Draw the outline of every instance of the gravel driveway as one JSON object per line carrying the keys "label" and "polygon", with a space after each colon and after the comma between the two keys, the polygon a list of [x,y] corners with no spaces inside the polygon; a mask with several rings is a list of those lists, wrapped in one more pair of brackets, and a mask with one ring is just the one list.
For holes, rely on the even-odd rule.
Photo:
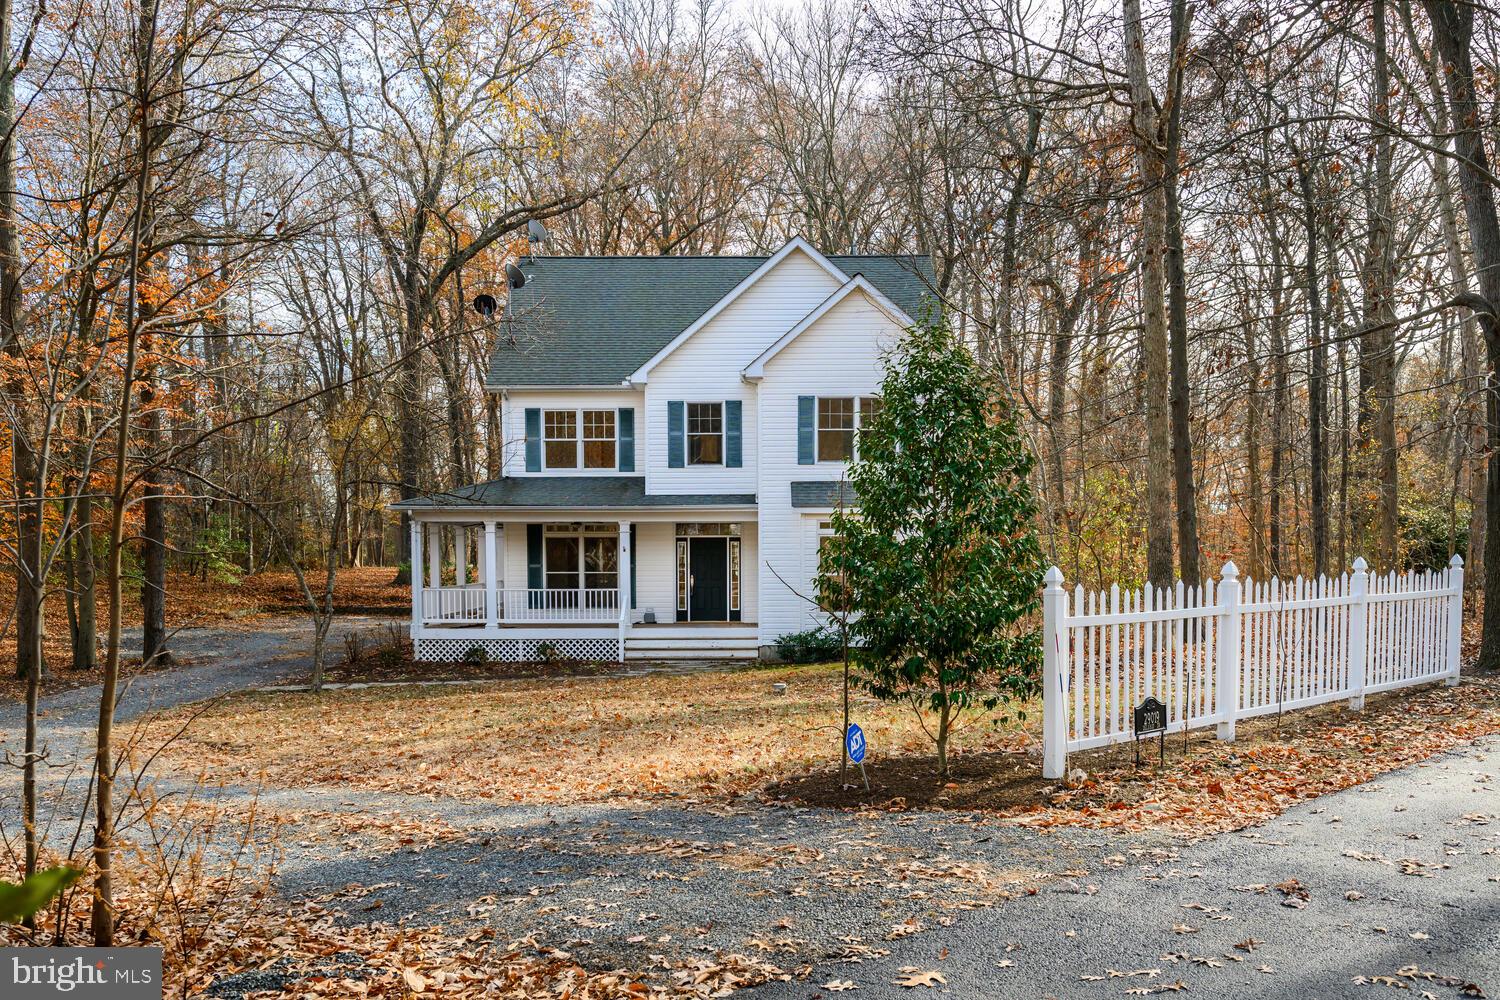
{"label": "gravel driveway", "polygon": [[[116,713],[117,725],[154,711],[200,701],[252,687],[274,683],[304,674],[311,666],[312,623],[307,617],[269,618],[248,629],[190,628],[174,632],[169,647],[184,664],[164,669],[128,674],[122,678]],[[42,771],[43,799],[56,800],[66,784],[80,789],[89,772],[101,690],[96,683],[48,695],[40,702],[39,727],[47,758]],[[24,706],[20,701],[0,703],[0,760],[7,753],[18,760],[24,744]],[[0,767],[0,822],[5,830],[18,830],[20,814],[20,773],[16,768]],[[329,653],[336,656],[346,632],[378,629],[398,619],[341,615],[330,628]],[[140,656],[140,629],[131,629],[125,633],[125,657]]]}

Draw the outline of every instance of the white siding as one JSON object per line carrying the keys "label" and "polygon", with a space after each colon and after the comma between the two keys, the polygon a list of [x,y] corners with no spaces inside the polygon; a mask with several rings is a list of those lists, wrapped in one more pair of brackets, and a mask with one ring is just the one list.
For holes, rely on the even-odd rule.
{"label": "white siding", "polygon": [[[650,373],[645,395],[647,493],[750,493],[756,490],[757,422],[755,389],[741,380],[740,371],[843,284],[800,249],[788,255],[717,316],[669,355]],[[736,399],[743,401],[743,467],[695,466],[668,469],[666,425],[668,401],[709,402]]]}
{"label": "white siding", "polygon": [[759,455],[758,498],[763,565],[759,583],[760,632],[762,644],[769,644],[778,636],[810,627],[818,618],[811,604],[795,592],[811,595],[816,566],[817,522],[828,514],[792,508],[789,485],[792,481],[839,480],[845,472],[845,463],[797,464],[797,408],[799,395],[865,396],[878,394],[883,372],[882,356],[899,338],[900,328],[859,291],[837,305],[767,363],[766,374],[759,387]]}
{"label": "white siding", "polygon": [[644,400],[642,392],[622,389],[618,390],[547,391],[521,390],[509,392],[502,409],[503,447],[503,476],[541,475],[546,476],[587,476],[620,475],[616,470],[592,469],[564,470],[544,469],[539,473],[527,473],[525,467],[525,410],[529,408],[554,409],[608,409],[635,408],[635,475],[645,475],[645,461],[643,415]]}
{"label": "white siding", "polygon": [[502,559],[504,566],[504,580],[507,587],[514,590],[529,587],[527,568],[527,528],[524,522],[506,522],[502,535]]}
{"label": "white siding", "polygon": [[642,522],[636,528],[637,594],[635,620],[639,621],[642,614],[648,610],[655,611],[658,623],[675,621],[675,524],[670,522]]}

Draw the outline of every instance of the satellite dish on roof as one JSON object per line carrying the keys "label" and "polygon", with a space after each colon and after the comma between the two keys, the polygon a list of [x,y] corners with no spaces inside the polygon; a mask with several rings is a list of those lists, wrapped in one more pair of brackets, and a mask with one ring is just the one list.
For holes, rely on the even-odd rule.
{"label": "satellite dish on roof", "polygon": [[525,284],[526,276],[516,264],[512,262],[506,264],[505,269],[508,284],[512,288],[520,288]]}
{"label": "satellite dish on roof", "polygon": [[530,243],[534,245],[544,244],[548,241],[549,235],[547,230],[541,222],[536,220],[530,220],[527,224],[527,238]]}
{"label": "satellite dish on roof", "polygon": [[472,305],[476,312],[486,319],[492,318],[497,309],[498,304],[496,299],[491,295],[487,293],[482,293],[474,298]]}

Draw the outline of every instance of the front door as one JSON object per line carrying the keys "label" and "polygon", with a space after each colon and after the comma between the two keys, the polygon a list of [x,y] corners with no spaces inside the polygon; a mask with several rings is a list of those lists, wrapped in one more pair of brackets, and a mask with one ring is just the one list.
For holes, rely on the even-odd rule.
{"label": "front door", "polygon": [[694,537],[689,540],[689,619],[695,621],[725,621],[729,619],[728,596],[728,558],[727,539],[723,537]]}

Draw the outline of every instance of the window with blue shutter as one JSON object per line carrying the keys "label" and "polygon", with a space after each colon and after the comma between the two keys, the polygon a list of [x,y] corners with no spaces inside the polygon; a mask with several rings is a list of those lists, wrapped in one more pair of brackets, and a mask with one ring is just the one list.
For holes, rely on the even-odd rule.
{"label": "window with blue shutter", "polygon": [[742,445],[742,400],[727,400],[724,405],[725,427],[725,467],[736,468],[743,466]]}
{"label": "window with blue shutter", "polygon": [[685,425],[683,401],[667,401],[667,428],[668,468],[683,468],[685,464]]}
{"label": "window with blue shutter", "polygon": [[619,408],[617,419],[618,441],[618,472],[635,472],[635,462],[634,408]]}
{"label": "window with blue shutter", "polygon": [[798,396],[798,436],[797,440],[799,465],[815,465],[815,428],[816,396]]}
{"label": "window with blue shutter", "polygon": [[527,472],[541,472],[541,408],[525,408],[525,468]]}

